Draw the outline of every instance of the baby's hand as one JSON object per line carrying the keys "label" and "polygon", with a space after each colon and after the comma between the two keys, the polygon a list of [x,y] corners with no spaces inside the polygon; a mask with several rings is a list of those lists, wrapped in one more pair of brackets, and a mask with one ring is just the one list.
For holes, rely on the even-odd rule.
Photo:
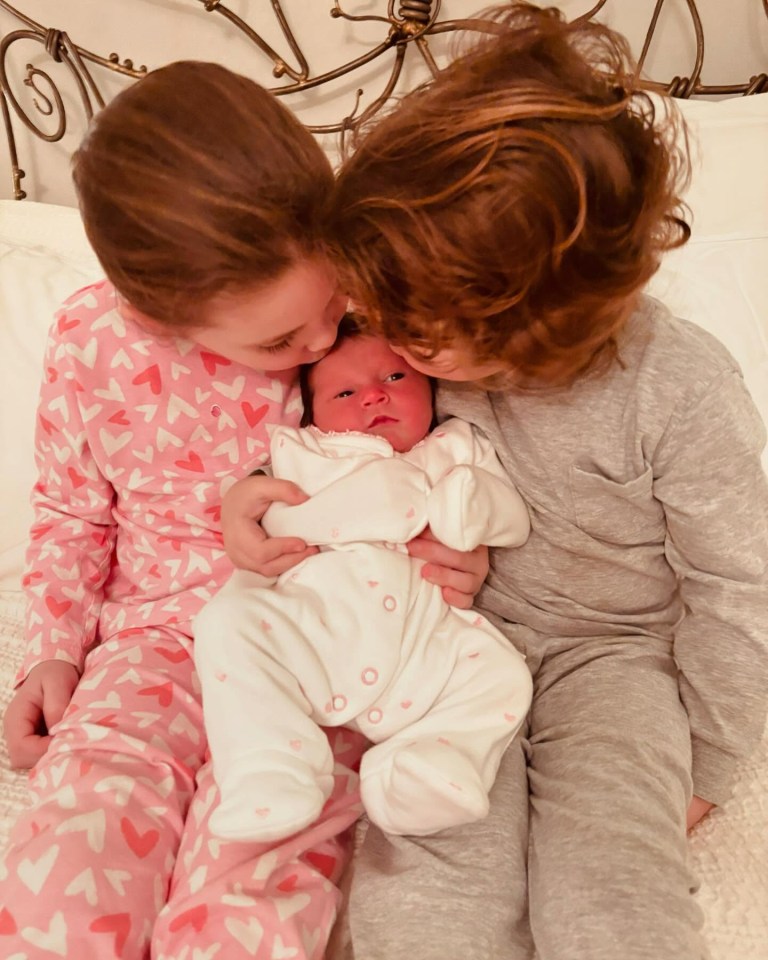
{"label": "baby's hand", "polygon": [[49,729],[62,718],[79,680],[79,673],[73,665],[62,661],[48,660],[34,667],[14,695],[7,708],[4,719],[4,732],[12,768],[30,768],[41,758],[48,748],[50,742]]}
{"label": "baby's hand", "polygon": [[307,546],[305,542],[297,538],[268,538],[259,523],[267,508],[276,500],[292,505],[297,505],[309,499],[293,482],[262,476],[250,476],[235,483],[225,495],[222,504],[221,522],[224,545],[230,559],[236,567],[253,571],[267,577],[276,577],[318,551],[316,546]]}
{"label": "baby's hand", "polygon": [[467,610],[472,607],[476,596],[484,582],[489,570],[489,558],[488,549],[484,544],[468,552],[453,550],[436,540],[430,529],[426,528],[422,533],[407,544],[408,553],[414,557],[426,561],[421,574],[429,582],[441,587],[444,600],[450,605]]}

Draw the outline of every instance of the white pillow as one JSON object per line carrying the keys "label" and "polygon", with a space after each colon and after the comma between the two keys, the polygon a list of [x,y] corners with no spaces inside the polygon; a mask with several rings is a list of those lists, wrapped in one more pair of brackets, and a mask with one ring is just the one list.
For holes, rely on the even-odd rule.
{"label": "white pillow", "polygon": [[692,241],[762,238],[768,237],[768,93],[716,101],[674,100],[689,129],[694,173],[686,198],[694,213]]}
{"label": "white pillow", "polygon": [[3,464],[0,481],[0,590],[19,590],[26,541],[32,516],[28,495],[36,478],[33,450],[35,416],[46,336],[56,308],[71,293],[102,275],[98,262],[88,244],[76,209],[31,202],[0,200],[0,446]]}
{"label": "white pillow", "polygon": [[[649,292],[667,304],[674,313],[698,323],[722,341],[742,367],[747,385],[768,424],[768,93],[749,97],[718,101],[675,101],[689,127],[694,165],[692,183],[685,197],[693,215],[692,239],[684,247],[669,254],[649,286]],[[768,451],[764,452],[764,462],[768,470]],[[663,110],[661,98],[654,98]]]}

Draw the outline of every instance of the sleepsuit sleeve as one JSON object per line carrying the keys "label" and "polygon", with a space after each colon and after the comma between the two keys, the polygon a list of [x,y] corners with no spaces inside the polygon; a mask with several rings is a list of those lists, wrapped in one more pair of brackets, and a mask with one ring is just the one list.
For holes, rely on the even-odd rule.
{"label": "sleepsuit sleeve", "polygon": [[382,456],[364,448],[351,447],[340,456],[331,454],[317,437],[306,430],[278,427],[273,433],[272,449],[274,476],[293,479],[311,498],[303,504],[291,506],[277,502],[271,505],[261,523],[270,536],[299,537],[309,544],[364,542],[406,543],[426,527],[426,502],[429,483],[424,470],[395,455]]}
{"label": "sleepsuit sleeve", "polygon": [[[490,442],[481,432],[460,420],[449,420],[431,434],[430,469],[433,486],[428,497],[427,510],[429,526],[439,541],[456,550],[469,551],[480,545],[514,547],[520,546],[527,540],[530,530],[529,514],[524,501],[504,470]],[[446,463],[446,452],[453,463]]]}
{"label": "sleepsuit sleeve", "polygon": [[105,581],[109,573],[117,531],[112,514],[114,490],[108,479],[101,473],[91,453],[84,416],[90,397],[80,380],[87,372],[74,345],[63,340],[60,331],[67,329],[65,309],[59,313],[48,340],[45,357],[45,368],[36,421],[35,456],[39,476],[32,493],[34,516],[27,556],[27,571],[23,580],[28,599],[27,618],[28,648],[16,682],[21,682],[33,667],[45,660],[60,659],[82,669],[85,654],[94,641]]}
{"label": "sleepsuit sleeve", "polygon": [[680,673],[681,696],[690,718],[692,735],[694,794],[718,805],[729,796],[737,761],[751,751],[764,732],[768,683],[768,483],[759,458],[765,442],[765,428],[739,373],[728,369],[670,423],[654,456],[654,495],[663,503],[667,522],[666,557],[677,573],[686,612],[675,632],[674,652]]}

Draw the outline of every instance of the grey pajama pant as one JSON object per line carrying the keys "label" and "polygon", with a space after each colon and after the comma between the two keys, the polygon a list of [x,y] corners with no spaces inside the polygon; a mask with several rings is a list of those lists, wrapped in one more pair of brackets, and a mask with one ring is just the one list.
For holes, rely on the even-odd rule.
{"label": "grey pajama pant", "polygon": [[536,682],[527,738],[517,738],[508,750],[491,796],[491,812],[486,820],[428,838],[389,837],[364,821],[360,826],[359,847],[347,880],[347,902],[326,958],[330,960],[528,960],[535,955],[541,960],[702,960],[701,914],[692,897],[693,883],[688,869],[684,814],[691,795],[691,749],[687,716],[679,698],[677,672],[669,642],[646,637],[556,638],[537,636],[521,628],[513,642],[526,654]]}

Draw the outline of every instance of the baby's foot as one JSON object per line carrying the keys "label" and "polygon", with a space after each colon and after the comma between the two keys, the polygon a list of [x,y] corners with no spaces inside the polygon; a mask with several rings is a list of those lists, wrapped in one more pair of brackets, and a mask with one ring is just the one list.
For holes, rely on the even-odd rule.
{"label": "baby's foot", "polygon": [[[487,815],[489,807],[488,796],[476,769],[467,757],[444,740],[431,739],[405,745],[391,753],[391,744],[385,743],[371,748],[363,759],[360,772],[361,796],[369,818],[385,832],[402,835],[425,835],[481,819]],[[382,760],[376,755],[382,749]]]}
{"label": "baby's foot", "polygon": [[239,761],[230,767],[220,786],[221,800],[210,817],[209,828],[214,836],[227,840],[264,842],[278,840],[298,832],[313,823],[318,817],[333,787],[333,777],[329,775],[316,776],[310,767],[292,763],[276,768],[265,770],[261,764],[256,768],[252,762]]}

